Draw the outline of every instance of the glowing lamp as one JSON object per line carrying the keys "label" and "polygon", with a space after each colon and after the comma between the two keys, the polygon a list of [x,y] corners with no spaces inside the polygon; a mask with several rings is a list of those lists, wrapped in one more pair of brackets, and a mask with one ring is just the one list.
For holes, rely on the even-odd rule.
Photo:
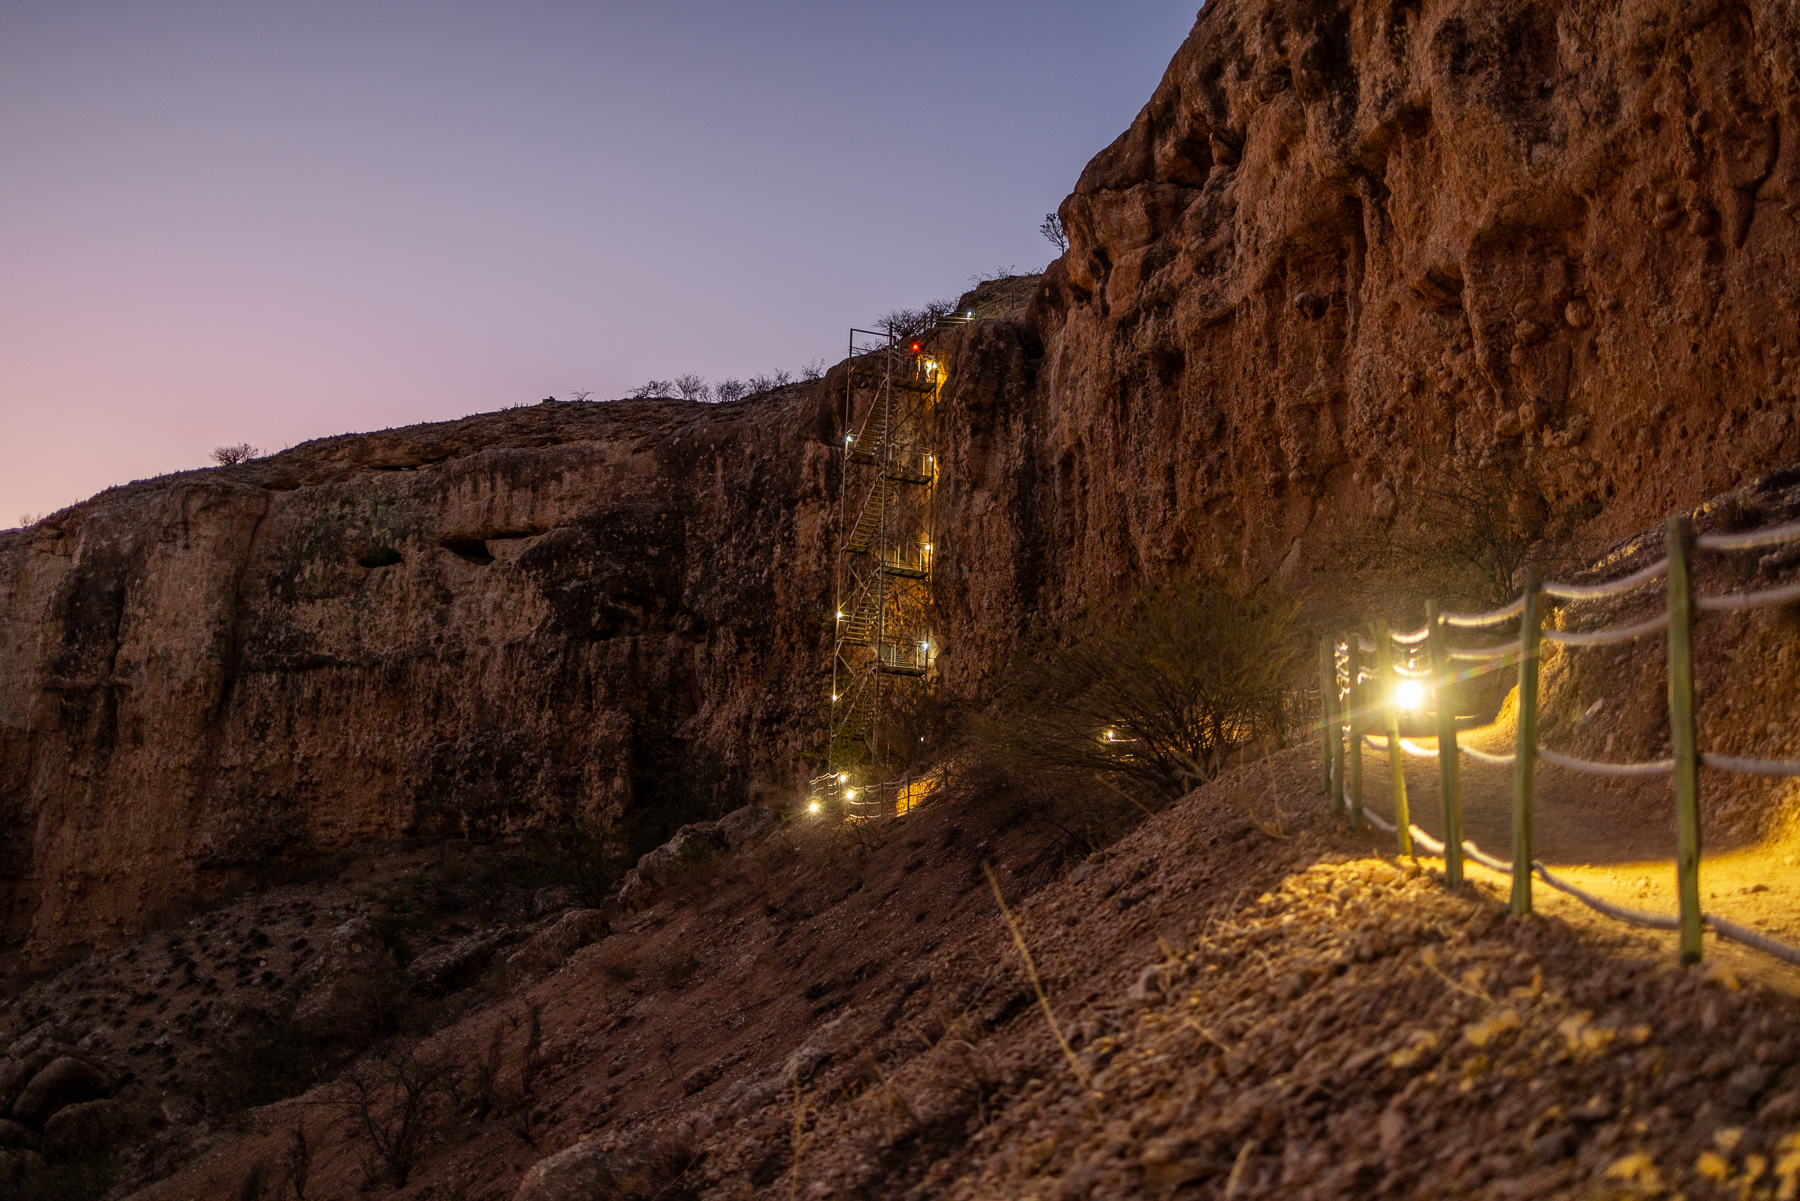
{"label": "glowing lamp", "polygon": [[909,353],[916,355],[922,353],[922,342],[915,340],[909,344]]}
{"label": "glowing lamp", "polygon": [[1423,684],[1415,680],[1403,680],[1398,683],[1395,693],[1395,700],[1402,710],[1418,710],[1424,706],[1426,699],[1426,690]]}
{"label": "glowing lamp", "polygon": [[813,813],[818,813],[821,809],[821,805],[819,801],[815,800],[808,804],[808,812]]}

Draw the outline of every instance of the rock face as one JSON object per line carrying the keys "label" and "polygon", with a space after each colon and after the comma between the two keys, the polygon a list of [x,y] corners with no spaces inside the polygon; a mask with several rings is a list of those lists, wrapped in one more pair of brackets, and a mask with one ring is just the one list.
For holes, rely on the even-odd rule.
{"label": "rock face", "polygon": [[[970,695],[1028,622],[1106,603],[1137,584],[1201,570],[1234,581],[1305,580],[1347,534],[1416,521],[1415,480],[1445,462],[1512,461],[1550,503],[1585,510],[1601,534],[1633,531],[1800,453],[1794,420],[1800,143],[1794,16],[1785,5],[1649,0],[1491,5],[1468,0],[1210,0],[1142,115],[1087,168],[1061,212],[1072,242],[1024,309],[939,334],[949,381],[940,423],[939,672],[951,695]],[[292,857],[379,835],[506,832],[550,813],[668,813],[667,828],[756,799],[781,805],[804,781],[825,647],[843,374],[718,407],[666,402],[553,405],[303,446],[264,461],[117,488],[0,544],[0,937],[27,962],[113,939],[185,897],[235,886]]]}
{"label": "rock face", "polygon": [[[822,520],[831,459],[817,430],[808,388],[749,405],[711,407],[664,401],[540,406],[444,425],[309,444],[270,460],[115,489],[27,531],[0,534],[0,881],[5,941],[34,960],[54,949],[105,942],[183,896],[233,886],[292,856],[380,836],[446,831],[486,837],[551,811],[614,818],[635,806],[733,809],[753,781],[781,783],[810,729],[810,697],[792,685],[819,656],[827,591]],[[736,619],[749,611],[789,615],[748,629]]]}
{"label": "rock face", "polygon": [[1553,503],[1587,504],[1614,535],[1640,528],[1796,454],[1796,291],[1786,283],[1800,254],[1800,91],[1795,86],[1796,18],[1789,5],[1570,0],[1525,4],[1212,0],[1133,127],[1089,165],[1062,211],[1072,248],[1050,271],[1032,318],[1046,351],[1035,408],[1052,473],[1035,481],[1078,581],[1195,567],[1256,578],[1317,563],[1324,544],[1369,521],[1403,519],[1412,476],[1429,465],[1515,453]]}

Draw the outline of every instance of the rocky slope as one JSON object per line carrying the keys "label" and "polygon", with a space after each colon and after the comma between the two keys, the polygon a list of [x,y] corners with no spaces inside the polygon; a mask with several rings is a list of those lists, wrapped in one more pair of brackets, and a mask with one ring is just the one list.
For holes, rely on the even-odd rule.
{"label": "rocky slope", "polygon": [[[1540,917],[1508,919],[1499,878],[1451,894],[1429,865],[1394,859],[1384,841],[1348,834],[1316,795],[1315,746],[1235,770],[1100,854],[1080,859],[998,780],[953,781],[949,797],[873,828],[789,822],[668,882],[592,944],[515,977],[516,950],[459,986],[438,1032],[369,1058],[306,1095],[233,1116],[192,1069],[253,1025],[240,1015],[260,985],[223,979],[252,927],[277,935],[282,974],[295,928],[329,955],[382,914],[332,880],[227,910],[41,984],[0,1015],[0,1030],[27,1059],[49,1042],[84,1047],[114,1079],[139,1071],[101,1111],[145,1114],[114,1169],[145,1198],[290,1196],[297,1171],[309,1195],[576,1201],[580,1198],[997,1197],[1546,1197],[1771,1196],[1800,1170],[1800,1061],[1794,974],[1710,945],[1708,967],[1677,969],[1671,947],[1543,897]],[[350,1080],[375,1080],[377,1129],[391,1137],[403,1109],[396,1064],[428,1080],[403,1187],[362,1121]],[[0,1171],[21,1169],[73,1118],[1,1127]],[[314,990],[376,970],[343,961],[295,971]],[[196,958],[224,992],[168,978],[171,954]],[[1035,968],[1028,973],[993,889],[999,888]],[[414,859],[400,880],[441,876],[443,867]],[[551,931],[572,920],[549,911],[537,925]],[[72,1014],[57,995],[95,1000]]]}
{"label": "rocky slope", "polygon": [[[1072,242],[1026,307],[939,335],[947,365],[939,590],[945,690],[967,697],[1027,622],[1064,617],[1180,572],[1305,582],[1345,536],[1414,521],[1413,480],[1450,462],[1508,461],[1554,505],[1589,512],[1597,535],[1620,536],[1800,454],[1794,422],[1796,147],[1793,13],[1765,3],[1213,0],[1134,126],[1090,164],[1062,211]],[[214,894],[360,837],[443,830],[484,834],[570,810],[643,818],[794,793],[814,724],[812,674],[822,661],[841,373],[821,383],[714,409],[658,402],[557,406],[308,445],[263,462],[121,488],[0,542],[0,938],[29,963],[123,936],[190,896]]]}

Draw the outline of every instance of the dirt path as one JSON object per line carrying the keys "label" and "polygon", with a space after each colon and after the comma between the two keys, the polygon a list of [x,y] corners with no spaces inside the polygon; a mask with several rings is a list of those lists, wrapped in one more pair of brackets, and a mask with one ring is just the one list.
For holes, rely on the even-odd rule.
{"label": "dirt path", "polygon": [[[1673,915],[1677,911],[1673,798],[1668,778],[1628,779],[1599,778],[1540,763],[1537,778],[1534,830],[1536,857],[1572,883],[1606,899],[1649,912]],[[1800,947],[1800,843],[1791,837],[1768,842],[1706,849],[1702,859],[1701,888],[1703,909]],[[1461,769],[1465,837],[1501,859],[1511,858],[1512,768],[1482,763],[1463,755]],[[1437,837],[1443,833],[1436,761],[1407,757],[1404,769],[1412,821]],[[1742,974],[1800,990],[1800,972],[1709,935],[1707,953]],[[1393,813],[1388,753],[1364,748],[1365,806],[1391,821]],[[1463,745],[1498,754],[1512,751],[1511,723],[1497,723],[1459,736]],[[1610,921],[1540,883],[1533,892],[1537,906],[1573,920],[1580,915]],[[1673,949],[1675,936],[1645,930],[1643,934]],[[1415,739],[1415,746],[1435,750],[1436,739]],[[1471,876],[1499,878],[1472,863]]]}

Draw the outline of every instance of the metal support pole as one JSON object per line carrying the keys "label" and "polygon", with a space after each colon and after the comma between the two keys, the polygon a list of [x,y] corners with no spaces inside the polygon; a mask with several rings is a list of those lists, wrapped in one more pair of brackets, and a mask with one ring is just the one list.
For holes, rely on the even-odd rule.
{"label": "metal support pole", "polygon": [[1513,797],[1511,913],[1522,915],[1532,912],[1533,816],[1538,705],[1539,661],[1541,638],[1541,578],[1533,569],[1525,577],[1521,627]]}
{"label": "metal support pole", "polygon": [[1451,667],[1445,640],[1444,626],[1436,601],[1428,601],[1426,608],[1429,647],[1432,664],[1437,735],[1446,885],[1452,888],[1460,887],[1463,881],[1462,825],[1460,800],[1459,755],[1456,738],[1455,707],[1450,697]]}
{"label": "metal support pole", "polygon": [[1679,515],[1668,522],[1666,537],[1668,568],[1668,688],[1678,845],[1677,864],[1680,917],[1680,955],[1682,964],[1697,963],[1703,955],[1702,924],[1698,879],[1701,839],[1698,803],[1698,763],[1693,656],[1694,605],[1692,571],[1694,532],[1690,519]]}
{"label": "metal support pole", "polygon": [[1393,806],[1397,831],[1398,850],[1401,855],[1412,856],[1413,850],[1410,829],[1409,809],[1404,772],[1404,754],[1400,745],[1399,713],[1391,641],[1386,621],[1380,618],[1371,625],[1376,649],[1376,660],[1385,731],[1388,743]]}
{"label": "metal support pole", "polygon": [[1348,757],[1349,793],[1349,822],[1353,832],[1362,828],[1363,785],[1363,772],[1362,735],[1365,723],[1363,719],[1363,691],[1359,677],[1361,669],[1360,640],[1358,631],[1353,628],[1346,635],[1346,668],[1349,711],[1347,715],[1346,750]]}

